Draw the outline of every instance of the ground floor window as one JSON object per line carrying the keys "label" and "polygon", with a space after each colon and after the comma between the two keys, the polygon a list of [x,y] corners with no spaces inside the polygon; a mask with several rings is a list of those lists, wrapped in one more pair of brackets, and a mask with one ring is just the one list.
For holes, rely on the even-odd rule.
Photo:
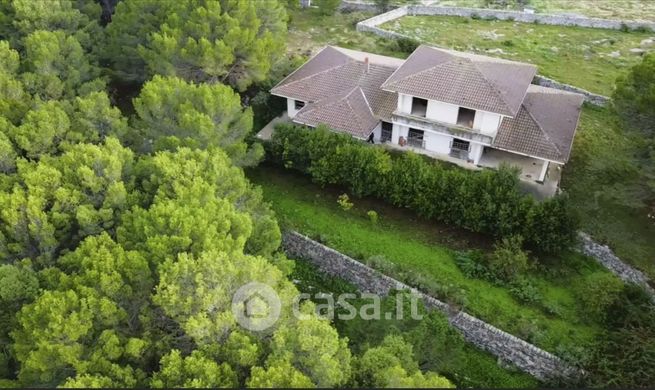
{"label": "ground floor window", "polygon": [[305,102],[299,100],[295,100],[294,103],[295,110],[299,110],[303,108],[305,106]]}
{"label": "ground floor window", "polygon": [[392,123],[386,122],[383,121],[381,125],[381,133],[380,142],[384,143],[385,142],[390,142],[392,138],[392,131],[393,127]]}
{"label": "ground floor window", "polygon": [[408,134],[408,145],[419,148],[424,148],[424,131],[411,128],[410,127]]}
{"label": "ground floor window", "polygon": [[468,152],[470,149],[470,142],[455,138],[452,142],[452,146],[451,148],[455,150]]}

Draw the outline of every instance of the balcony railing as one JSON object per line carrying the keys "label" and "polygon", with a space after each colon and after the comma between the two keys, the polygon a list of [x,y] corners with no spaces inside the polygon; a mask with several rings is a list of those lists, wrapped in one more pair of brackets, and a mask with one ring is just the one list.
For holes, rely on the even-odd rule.
{"label": "balcony railing", "polygon": [[493,140],[491,136],[480,133],[478,130],[451,124],[436,121],[421,117],[414,116],[406,113],[401,113],[396,111],[392,115],[392,121],[400,125],[423,130],[433,131],[439,133],[447,134],[462,139],[469,140],[485,144],[491,144]]}

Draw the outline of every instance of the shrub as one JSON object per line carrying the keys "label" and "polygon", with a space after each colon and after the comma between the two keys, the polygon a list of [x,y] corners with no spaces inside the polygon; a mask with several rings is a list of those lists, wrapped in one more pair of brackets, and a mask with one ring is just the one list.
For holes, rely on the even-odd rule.
{"label": "shrub", "polygon": [[321,15],[326,16],[333,15],[336,11],[341,3],[341,0],[315,0],[318,7],[318,10]]}
{"label": "shrub", "polygon": [[369,210],[367,213],[367,215],[372,224],[377,224],[379,218],[377,212],[373,210]]}
{"label": "shrub", "polygon": [[585,278],[584,283],[577,290],[577,297],[580,304],[580,308],[592,319],[602,321],[606,319],[607,309],[618,299],[623,288],[623,282],[610,273],[604,272],[597,272]]}
{"label": "shrub", "polygon": [[409,54],[410,53],[414,52],[416,49],[420,44],[416,39],[402,37],[397,39],[397,41],[398,47],[401,52]]}
{"label": "shrub", "polygon": [[521,192],[516,170],[503,165],[497,170],[472,171],[448,167],[443,163],[408,152],[391,155],[385,149],[361,142],[347,135],[333,132],[321,126],[313,130],[290,124],[277,125],[270,143],[266,145],[269,159],[280,164],[308,173],[314,181],[322,185],[331,184],[344,186],[350,192],[358,196],[376,196],[398,207],[411,209],[423,217],[458,226],[470,231],[484,233],[500,238],[519,235],[525,238],[526,247],[540,253],[556,253],[569,247],[576,239],[577,221],[571,215],[566,196],[560,196],[538,203],[532,197]]}
{"label": "shrub", "polygon": [[506,281],[514,280],[520,275],[524,274],[529,269],[530,264],[527,252],[522,250],[523,240],[522,236],[513,236],[508,238],[504,238],[494,246],[494,251],[488,256],[487,261],[490,271],[499,279]]}
{"label": "shrub", "polygon": [[528,279],[521,277],[512,282],[510,289],[510,293],[516,298],[520,301],[526,303],[530,304],[534,304],[540,302],[543,298],[537,287],[534,286]]}
{"label": "shrub", "polygon": [[455,261],[458,267],[466,277],[470,278],[485,279],[489,279],[490,275],[489,271],[484,263],[483,253],[479,251],[460,251],[455,254]]}
{"label": "shrub", "polygon": [[344,193],[345,194],[342,194],[338,197],[337,202],[342,209],[342,210],[347,211],[351,209],[354,205],[350,200],[348,195]]}

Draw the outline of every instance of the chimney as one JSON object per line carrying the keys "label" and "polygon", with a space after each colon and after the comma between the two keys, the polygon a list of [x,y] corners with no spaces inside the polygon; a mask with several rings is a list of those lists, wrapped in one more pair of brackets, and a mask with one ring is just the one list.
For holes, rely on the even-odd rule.
{"label": "chimney", "polygon": [[370,68],[369,57],[365,57],[364,62],[366,67],[365,70],[366,73],[369,73]]}

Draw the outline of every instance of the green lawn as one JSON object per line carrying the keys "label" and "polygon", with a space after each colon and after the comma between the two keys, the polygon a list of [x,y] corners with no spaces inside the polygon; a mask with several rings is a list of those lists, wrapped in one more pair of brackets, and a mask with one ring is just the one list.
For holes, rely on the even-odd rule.
{"label": "green lawn", "polygon": [[[655,1],[649,0],[527,0],[522,3],[540,13],[571,13],[602,18],[632,20],[651,20],[655,19]],[[506,9],[522,10],[523,6],[519,4],[516,0],[502,1],[476,0],[440,0],[439,4],[445,6],[455,6],[481,8],[486,8],[490,7]]]}
{"label": "green lawn", "polygon": [[[432,16],[406,16],[379,26],[385,29],[405,34],[421,42],[466,51],[505,58],[537,65],[539,74],[604,95],[610,95],[616,78],[625,72],[627,68],[639,62],[641,57],[628,51],[634,48],[641,48],[641,41],[655,35],[651,32],[624,32],[612,30],[542,25],[538,24],[503,21],[478,20],[458,17]],[[655,47],[651,45],[642,47],[647,50]]]}
{"label": "green lawn", "polygon": [[631,153],[629,143],[616,123],[614,118],[607,110],[591,107],[584,108],[574,143],[572,157],[563,172],[562,187],[569,193],[582,222],[582,228],[596,239],[609,244],[619,257],[647,273],[651,279],[655,279],[655,223],[647,217],[648,209],[628,208],[619,204],[615,199],[630,199],[633,195],[629,192],[622,192],[624,181],[635,180],[634,173],[625,168],[625,160]]}
{"label": "green lawn", "polygon": [[[465,342],[461,336],[447,324],[447,320],[442,313],[431,313],[432,319],[423,321],[408,319],[398,320],[358,321],[343,321],[336,318],[334,323],[342,337],[348,337],[352,352],[359,355],[369,346],[378,345],[385,336],[392,333],[401,333],[406,341],[412,343],[416,357],[423,370],[434,371],[446,376],[459,387],[496,388],[538,387],[539,383],[536,379],[514,367],[503,367],[497,363],[497,358]],[[301,292],[312,294],[320,293],[329,294],[355,293],[358,289],[343,280],[323,273],[307,262],[298,260],[290,277]],[[422,335],[430,335],[430,339],[437,337],[448,337],[447,343],[450,347],[445,350],[438,345],[432,348],[428,337],[410,337],[414,331]],[[358,308],[367,301],[348,301]],[[325,303],[321,299],[318,304]],[[444,326],[450,329],[444,331]]]}
{"label": "green lawn", "polygon": [[[588,345],[600,331],[600,325],[588,322],[580,312],[574,293],[575,287],[593,272],[607,272],[595,262],[579,255],[568,254],[565,262],[567,269],[560,265],[551,270],[544,268],[530,277],[543,294],[543,301],[536,305],[523,304],[514,298],[506,287],[498,287],[486,281],[466,278],[455,264],[453,248],[487,248],[488,241],[418,219],[409,211],[395,209],[374,200],[356,199],[354,208],[347,212],[338,207],[336,200],[341,191],[333,188],[321,188],[309,182],[306,177],[279,169],[262,166],[248,173],[252,181],[262,186],[266,199],[271,202],[283,227],[292,228],[324,242],[330,246],[363,261],[375,256],[382,256],[402,270],[417,273],[434,283],[447,287],[446,291],[465,297],[467,311],[511,333],[553,352],[572,349],[576,346]],[[365,213],[373,208],[381,216],[378,224],[372,224]]]}

